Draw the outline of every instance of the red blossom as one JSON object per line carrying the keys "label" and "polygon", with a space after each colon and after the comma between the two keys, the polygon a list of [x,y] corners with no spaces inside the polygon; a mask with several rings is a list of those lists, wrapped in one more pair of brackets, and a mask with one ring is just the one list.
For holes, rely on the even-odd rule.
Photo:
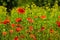
{"label": "red blossom", "polygon": [[11,22],[9,21],[11,20],[7,19],[3,21],[3,24],[7,24]]}
{"label": "red blossom", "polygon": [[60,27],[60,21],[56,21],[57,26]]}
{"label": "red blossom", "polygon": [[41,27],[41,31],[44,31],[45,29],[45,27]]}
{"label": "red blossom", "polygon": [[14,28],[15,26],[15,24],[11,24],[11,27]]}
{"label": "red blossom", "polygon": [[26,19],[31,23],[33,23],[35,21],[29,17],[29,18]]}
{"label": "red blossom", "polygon": [[46,16],[44,15],[40,17],[42,19],[46,19]]}
{"label": "red blossom", "polygon": [[25,13],[25,9],[20,7],[18,9],[17,7],[17,12],[20,14],[24,14]]}
{"label": "red blossom", "polygon": [[32,31],[33,30],[33,26],[29,26],[29,30]]}
{"label": "red blossom", "polygon": [[20,22],[22,19],[23,18],[16,18],[16,22]]}
{"label": "red blossom", "polygon": [[5,36],[6,36],[7,32],[2,32],[2,35]]}
{"label": "red blossom", "polygon": [[52,29],[50,29],[50,33],[53,33],[55,31]]}
{"label": "red blossom", "polygon": [[12,34],[13,32],[13,30],[9,30],[9,33]]}
{"label": "red blossom", "polygon": [[23,28],[17,27],[16,30],[18,32],[20,32],[22,29]]}
{"label": "red blossom", "polygon": [[13,39],[15,40],[19,40],[18,36],[17,36]]}

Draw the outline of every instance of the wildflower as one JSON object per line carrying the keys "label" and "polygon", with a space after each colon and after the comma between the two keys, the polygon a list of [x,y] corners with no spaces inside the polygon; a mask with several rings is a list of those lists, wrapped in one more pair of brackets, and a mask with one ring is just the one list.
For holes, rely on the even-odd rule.
{"label": "wildflower", "polygon": [[15,26],[15,24],[11,24],[11,27],[14,28]]}
{"label": "wildflower", "polygon": [[5,36],[6,36],[7,32],[2,32],[2,35]]}
{"label": "wildflower", "polygon": [[23,28],[17,27],[16,30],[18,32],[20,32],[22,29]]}
{"label": "wildflower", "polygon": [[22,19],[23,18],[16,18],[16,22],[20,22]]}
{"label": "wildflower", "polygon": [[45,27],[41,27],[41,31],[44,31],[45,29]]}
{"label": "wildflower", "polygon": [[33,26],[29,26],[29,30],[32,31],[33,30]]}
{"label": "wildflower", "polygon": [[50,29],[50,33],[53,33],[55,31],[52,29]]}
{"label": "wildflower", "polygon": [[17,7],[17,12],[20,14],[24,14],[25,13],[25,9],[20,7],[18,9]]}
{"label": "wildflower", "polygon": [[12,34],[13,32],[13,30],[9,30],[9,33]]}
{"label": "wildflower", "polygon": [[57,26],[60,27],[60,21],[56,21]]}
{"label": "wildflower", "polygon": [[29,17],[29,18],[26,19],[31,23],[33,23],[35,21]]}
{"label": "wildflower", "polygon": [[13,39],[15,40],[19,40],[18,36],[17,36]]}
{"label": "wildflower", "polygon": [[3,21],[3,24],[7,24],[11,22],[9,21],[11,20],[7,19]]}
{"label": "wildflower", "polygon": [[40,17],[42,19],[46,19],[46,16],[44,15]]}

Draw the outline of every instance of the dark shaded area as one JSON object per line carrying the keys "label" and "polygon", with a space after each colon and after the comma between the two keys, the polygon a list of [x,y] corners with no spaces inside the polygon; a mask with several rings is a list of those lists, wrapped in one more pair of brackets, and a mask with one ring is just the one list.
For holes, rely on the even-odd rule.
{"label": "dark shaded area", "polygon": [[[44,6],[49,3],[50,3],[50,8],[52,8],[53,7],[55,2],[57,1],[55,0],[50,1],[52,2],[48,2],[49,0],[44,1],[46,0],[35,0],[34,2],[37,6],[42,7],[40,6]],[[58,1],[58,6],[60,6],[60,0],[56,0]]]}
{"label": "dark shaded area", "polygon": [[60,6],[60,0],[58,1],[58,5]]}
{"label": "dark shaded area", "polygon": [[12,9],[13,8],[17,6],[17,0],[0,0],[0,6],[4,6],[3,3],[5,2],[6,3],[5,7],[7,8],[7,14],[10,15],[11,13],[10,12]]}

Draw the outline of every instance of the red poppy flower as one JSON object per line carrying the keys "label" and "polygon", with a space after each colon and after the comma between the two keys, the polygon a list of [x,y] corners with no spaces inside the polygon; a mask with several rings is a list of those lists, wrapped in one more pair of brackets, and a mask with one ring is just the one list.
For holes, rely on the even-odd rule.
{"label": "red poppy flower", "polygon": [[13,39],[15,40],[19,40],[18,36],[17,36]]}
{"label": "red poppy flower", "polygon": [[17,27],[16,30],[18,32],[20,32],[22,29],[23,28]]}
{"label": "red poppy flower", "polygon": [[2,35],[5,36],[6,36],[7,32],[2,32]]}
{"label": "red poppy flower", "polygon": [[32,31],[33,31],[33,26],[29,26],[29,30]]}
{"label": "red poppy flower", "polygon": [[11,24],[11,27],[14,28],[15,26],[15,24]]}
{"label": "red poppy flower", "polygon": [[35,22],[34,21],[33,19],[29,18],[26,19],[31,23]]}
{"label": "red poppy flower", "polygon": [[7,19],[5,20],[4,20],[3,24],[7,24],[11,22],[9,21],[11,20]]}
{"label": "red poppy flower", "polygon": [[46,19],[46,16],[44,15],[40,17],[42,19]]}
{"label": "red poppy flower", "polygon": [[50,33],[53,33],[55,31],[52,29],[50,29]]}
{"label": "red poppy flower", "polygon": [[12,34],[13,32],[13,30],[9,30],[9,33]]}
{"label": "red poppy flower", "polygon": [[25,13],[25,9],[20,7],[18,9],[17,7],[17,12],[20,14],[24,14]]}
{"label": "red poppy flower", "polygon": [[23,18],[16,18],[16,22],[20,22],[22,19]]}
{"label": "red poppy flower", "polygon": [[57,26],[60,27],[60,21],[56,21]]}

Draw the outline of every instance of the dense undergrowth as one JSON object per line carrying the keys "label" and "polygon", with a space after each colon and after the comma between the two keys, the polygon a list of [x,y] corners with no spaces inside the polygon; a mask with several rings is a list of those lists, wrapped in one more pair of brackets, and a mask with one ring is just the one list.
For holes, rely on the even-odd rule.
{"label": "dense undergrowth", "polygon": [[11,16],[8,16],[6,15],[7,11],[6,13],[6,8],[2,6],[0,6],[0,40],[60,40],[60,12],[59,8],[57,4],[54,5],[53,8],[49,8],[48,6],[43,7],[39,7],[34,4],[30,5],[32,6],[27,5],[26,7],[21,7],[13,8],[11,11]]}

